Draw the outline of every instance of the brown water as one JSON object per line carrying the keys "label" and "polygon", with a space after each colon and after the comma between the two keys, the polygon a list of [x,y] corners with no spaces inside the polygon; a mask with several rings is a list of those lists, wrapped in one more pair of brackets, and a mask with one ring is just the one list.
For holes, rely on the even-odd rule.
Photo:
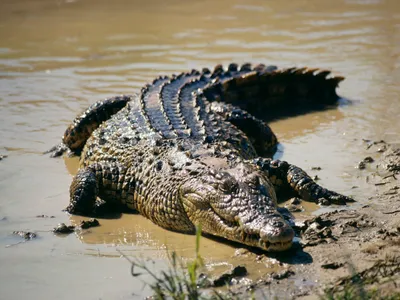
{"label": "brown water", "polygon": [[[359,177],[360,171],[353,167],[367,154],[361,138],[380,139],[397,142],[400,125],[400,5],[397,0],[279,1],[254,1],[234,0],[214,1],[50,0],[0,0],[0,153],[9,155],[0,165],[0,299],[68,299],[124,299],[141,298],[149,293],[139,279],[130,277],[130,265],[116,252],[117,247],[130,256],[155,258],[157,270],[165,266],[165,248],[176,249],[183,258],[193,257],[194,237],[164,231],[138,215],[125,215],[119,220],[101,220],[102,226],[88,233],[60,238],[47,231],[60,222],[78,222],[81,218],[67,216],[61,210],[68,202],[68,190],[71,178],[77,167],[76,159],[51,159],[40,154],[56,143],[71,120],[92,102],[115,94],[132,93],[158,74],[168,74],[220,63],[239,62],[271,63],[280,66],[305,66],[329,68],[348,78],[340,85],[339,94],[354,101],[352,105],[342,105],[337,109],[284,120],[271,124],[283,144],[277,156],[309,170],[313,165],[322,167],[321,172],[309,171],[322,177],[321,184],[353,196],[361,203],[367,203],[375,191]],[[200,249],[209,269],[218,269],[234,264],[247,264],[253,278],[272,270],[277,261],[256,264],[234,256],[235,246],[204,238]],[[21,240],[10,233],[15,230],[38,231],[39,239],[14,245]],[[55,218],[35,218],[42,214],[55,216]]]}

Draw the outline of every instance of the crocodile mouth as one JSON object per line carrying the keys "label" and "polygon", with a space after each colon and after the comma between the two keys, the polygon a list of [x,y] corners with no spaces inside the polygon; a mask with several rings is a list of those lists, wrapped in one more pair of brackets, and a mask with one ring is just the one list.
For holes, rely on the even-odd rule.
{"label": "crocodile mouth", "polygon": [[[207,229],[204,233],[205,233],[220,237],[252,247],[260,248],[268,252],[279,252],[287,250],[292,247],[293,237],[293,231],[282,231],[282,236],[278,233],[271,238],[265,238],[260,235],[261,230],[247,228],[241,224],[238,220],[227,220],[215,211],[210,205],[208,209],[215,219],[215,224],[218,224],[222,227],[216,226],[209,233]],[[184,193],[183,197],[187,199],[200,201],[202,200],[202,196],[195,192],[191,192]],[[218,232],[218,227],[222,232]],[[223,234],[225,230],[226,235]]]}
{"label": "crocodile mouth", "polygon": [[293,241],[293,234],[279,236],[279,235],[275,237],[276,241],[266,240],[261,237],[260,233],[254,230],[250,230],[240,225],[240,223],[236,221],[229,221],[220,216],[215,210],[211,208],[211,210],[217,217],[221,223],[230,230],[238,232],[237,234],[240,238],[235,239],[236,242],[239,242],[252,247],[257,247],[269,252],[279,252],[287,250],[291,248]]}
{"label": "crocodile mouth", "polygon": [[287,241],[275,242],[264,241],[260,240],[259,242],[262,248],[267,250],[268,251],[272,252],[279,251],[285,251],[291,248],[293,241],[292,239],[291,239]]}
{"label": "crocodile mouth", "polygon": [[269,252],[278,252],[287,250],[291,248],[293,242],[293,238],[291,235],[282,240],[275,241],[267,240],[262,239],[259,233],[250,233],[242,232],[241,234],[241,238],[243,238],[243,242],[246,244],[260,248]]}

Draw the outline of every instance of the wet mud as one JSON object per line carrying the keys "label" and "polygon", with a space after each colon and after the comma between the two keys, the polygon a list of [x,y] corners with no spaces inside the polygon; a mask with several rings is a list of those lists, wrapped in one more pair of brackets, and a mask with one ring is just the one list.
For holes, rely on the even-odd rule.
{"label": "wet mud", "polygon": [[71,225],[66,225],[65,223],[61,223],[57,225],[57,226],[53,228],[53,232],[56,234],[69,234],[75,232],[75,230],[82,230],[100,226],[100,222],[96,219],[90,219],[88,220],[82,220],[77,226]]}
{"label": "wet mud", "polygon": [[[368,150],[375,159],[368,158],[369,170],[365,170],[361,176],[370,184],[378,187],[377,192],[374,196],[369,197],[368,201],[356,210],[352,209],[339,209],[310,218],[297,221],[295,228],[299,238],[299,243],[289,252],[275,255],[284,270],[280,271],[282,275],[276,276],[272,273],[253,282],[249,285],[243,286],[238,285],[231,290],[234,295],[245,293],[251,288],[258,297],[264,296],[283,298],[316,299],[328,294],[338,295],[344,292],[346,288],[355,286],[360,288],[363,294],[372,291],[381,297],[388,296],[400,295],[400,177],[400,147],[380,141],[368,146]],[[271,255],[256,254],[248,251],[241,253],[258,261],[269,260]],[[297,260],[299,264],[293,263]]]}

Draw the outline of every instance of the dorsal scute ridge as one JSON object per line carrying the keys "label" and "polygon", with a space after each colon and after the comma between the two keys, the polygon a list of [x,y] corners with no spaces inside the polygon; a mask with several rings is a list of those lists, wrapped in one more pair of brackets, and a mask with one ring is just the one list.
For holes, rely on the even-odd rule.
{"label": "dorsal scute ridge", "polygon": [[246,71],[244,72],[251,71],[252,71],[252,67],[251,63],[245,63],[241,65],[240,70],[241,72]]}
{"label": "dorsal scute ridge", "polygon": [[174,134],[171,129],[171,127],[166,118],[163,107],[162,99],[160,95],[161,88],[165,82],[169,81],[171,77],[165,76],[161,76],[155,79],[152,84],[147,84],[142,88],[141,93],[140,99],[142,112],[150,128],[154,131],[158,133],[162,136],[169,138],[173,138]]}
{"label": "dorsal scute ridge", "polygon": [[173,130],[178,137],[189,137],[191,131],[182,113],[182,104],[180,98],[181,92],[188,82],[191,82],[198,79],[201,73],[197,70],[194,69],[189,72],[181,73],[177,76],[164,84],[162,88],[160,96],[163,100],[163,104],[164,108],[165,116],[168,120],[172,130]]}
{"label": "dorsal scute ridge", "polygon": [[202,91],[205,85],[209,83],[211,76],[208,72],[203,70],[202,72],[182,86],[178,94],[181,112],[184,119],[190,131],[192,138],[200,138],[205,135],[205,125],[207,121],[207,116],[204,110],[205,110],[204,99],[198,99],[198,95],[197,91]]}
{"label": "dorsal scute ridge", "polygon": [[[169,78],[169,77],[165,75],[161,75],[157,77],[152,81],[151,85],[152,83],[153,85],[157,83],[158,81],[163,80]],[[170,76],[171,78],[175,76],[174,74]],[[148,85],[150,84],[145,84]]]}
{"label": "dorsal scute ridge", "polygon": [[[224,68],[220,63],[211,70],[205,67],[200,71],[196,69],[169,76],[160,76],[153,80],[152,84],[146,84],[141,91],[140,99],[144,114],[152,126],[163,135],[171,137],[183,137],[204,135],[213,126],[208,119],[210,114],[207,110],[209,101],[226,101],[234,105],[249,98],[254,108],[257,101],[265,102],[268,109],[277,103],[276,99],[285,97],[294,93],[300,97],[314,96],[318,89],[332,89],[344,78],[332,76],[330,70],[320,69],[313,69],[305,67],[294,67],[279,69],[273,65],[244,63],[240,65],[231,62]],[[152,100],[152,110],[146,108]],[[145,98],[149,93],[153,95],[151,99]],[[160,89],[157,97],[154,89]],[[329,93],[334,96],[334,90]],[[322,87],[318,88],[320,83]]]}
{"label": "dorsal scute ridge", "polygon": [[228,66],[228,71],[235,72],[239,71],[238,70],[238,64],[234,63],[230,63]]}

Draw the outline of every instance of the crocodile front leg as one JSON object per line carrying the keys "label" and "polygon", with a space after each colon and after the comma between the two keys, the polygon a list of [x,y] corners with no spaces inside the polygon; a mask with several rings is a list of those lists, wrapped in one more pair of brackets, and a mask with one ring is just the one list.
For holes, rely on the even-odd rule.
{"label": "crocodile front leg", "polygon": [[126,185],[125,179],[126,169],[118,164],[95,163],[80,170],[74,178],[70,187],[70,202],[66,209],[68,213],[89,216],[96,216],[101,215],[115,211],[121,211],[121,207],[127,198],[127,192],[121,187],[125,184]]}
{"label": "crocodile front leg", "polygon": [[258,158],[252,161],[265,172],[277,190],[277,192],[285,193],[288,191],[293,193],[306,201],[312,201],[318,203],[322,198],[334,204],[343,205],[349,202],[355,202],[352,198],[340,194],[322,187],[312,180],[312,179],[305,171],[298,167],[290,164],[285,161],[275,160],[263,158]]}
{"label": "crocodile front leg", "polygon": [[70,189],[70,202],[66,209],[66,211],[72,214],[85,215],[92,215],[95,209],[96,205],[96,200],[99,193],[99,184],[97,180],[95,171],[90,167],[80,170],[74,178],[71,184]]}
{"label": "crocodile front leg", "polygon": [[83,148],[87,140],[95,129],[103,122],[109,119],[114,114],[121,110],[132,98],[132,96],[122,95],[95,102],[83,113],[74,120],[64,133],[61,143],[53,147],[44,153],[51,153],[51,157],[58,157],[68,150],[75,154],[79,154]]}

